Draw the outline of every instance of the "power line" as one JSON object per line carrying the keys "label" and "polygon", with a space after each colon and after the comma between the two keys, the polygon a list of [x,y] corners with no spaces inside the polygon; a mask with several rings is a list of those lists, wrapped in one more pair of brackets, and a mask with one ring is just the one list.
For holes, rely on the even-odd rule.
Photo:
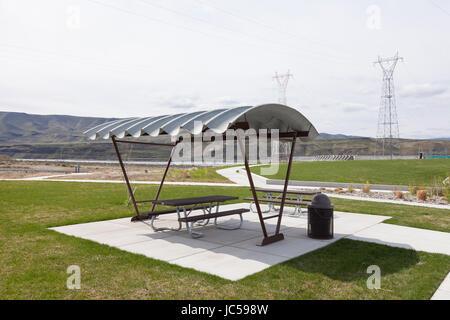
{"label": "power line", "polygon": [[[94,60],[92,58],[79,56],[71,54],[56,52],[47,51],[37,48],[11,44],[0,43],[0,47],[6,48],[10,50],[15,50],[13,58],[16,58],[18,53],[26,56],[32,56],[35,58],[47,58],[52,59],[47,62],[54,62],[54,58],[67,58],[77,63],[92,65],[103,68],[111,71],[112,70],[129,72],[131,71],[144,72],[148,72],[152,70],[150,66],[140,65],[112,64],[105,63]],[[8,52],[4,51],[0,51],[0,54],[7,54]]]}
{"label": "power line", "polygon": [[[120,11],[121,12],[136,16],[159,23],[171,26],[172,27],[185,30],[196,33],[199,33],[209,37],[220,38],[229,42],[233,45],[236,40],[246,43],[244,44],[260,47],[262,46],[257,44],[243,41],[239,39],[229,39],[220,35],[210,33],[177,24],[171,23],[161,19],[152,17],[145,14],[140,13],[117,6],[109,3],[105,3],[97,0],[85,0],[102,6],[103,6]],[[278,53],[299,56],[307,54],[306,50],[296,51],[280,51],[277,47],[273,48],[267,49],[267,45],[262,45],[265,49],[265,51],[270,51],[276,49]],[[337,61],[335,57],[326,57],[328,56],[319,57],[312,55],[306,56],[310,59],[316,59],[322,62],[325,57],[325,59],[330,58],[335,60],[329,60],[334,63],[344,63],[344,61]],[[229,29],[228,31],[234,32],[243,35],[253,38],[250,34],[250,36],[238,31],[222,26],[222,28]],[[194,18],[196,20],[201,20],[205,23],[212,24],[204,19]],[[178,14],[193,18],[193,17],[183,13],[178,12]],[[137,1],[151,5],[150,3],[140,0]],[[261,39],[266,43],[268,40],[264,38]],[[165,8],[166,9],[175,12],[176,10]],[[216,27],[221,27],[212,23]],[[289,46],[290,50],[293,46]],[[277,46],[281,43],[276,43]],[[158,7],[163,8],[162,5]]]}
{"label": "power line", "polygon": [[450,12],[445,9],[436,3],[432,0],[429,0],[430,3],[439,9],[443,12],[450,16]]}
{"label": "power line", "polygon": [[[270,30],[287,36],[291,38],[297,38],[303,41],[307,41],[314,44],[325,47],[329,50],[331,48],[335,52],[337,48],[333,48],[328,45],[316,40],[314,40],[292,33],[281,30],[250,17],[239,14],[228,9],[224,9],[216,6],[209,3],[208,4],[203,0],[194,0],[196,2],[214,9],[218,11],[222,12],[237,19],[249,22],[263,27]],[[348,54],[346,54],[347,58],[349,58]]]}
{"label": "power line", "polygon": [[[279,45],[288,45],[278,41],[274,41],[258,35],[253,35],[221,25],[215,24],[207,20],[196,17],[174,9],[163,6],[159,4],[154,3],[142,0],[136,0],[139,2],[144,4],[148,6],[152,6],[178,15],[203,23],[214,26],[214,27],[223,29],[230,32],[245,36],[252,39],[255,38],[259,39],[265,42],[271,42],[278,46]],[[338,57],[322,53],[315,52],[308,49],[305,49],[310,53],[324,56],[326,58],[330,58],[335,59]],[[289,44],[289,48],[292,48],[294,46],[291,44]],[[303,47],[301,51],[306,51]]]}

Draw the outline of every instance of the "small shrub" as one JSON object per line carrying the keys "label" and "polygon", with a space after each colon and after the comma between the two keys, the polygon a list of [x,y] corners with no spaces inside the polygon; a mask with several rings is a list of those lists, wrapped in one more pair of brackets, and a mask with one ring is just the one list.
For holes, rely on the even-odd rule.
{"label": "small shrub", "polygon": [[450,186],[446,186],[448,187],[444,188],[444,196],[445,200],[449,201],[450,199]]}
{"label": "small shrub", "polygon": [[442,181],[443,188],[442,186],[442,194],[445,199],[443,199],[449,201],[450,199],[450,176],[446,178]]}
{"label": "small shrub", "polygon": [[428,198],[427,197],[428,190],[418,190],[416,194],[417,195],[417,199],[423,201],[424,201]]}
{"label": "small shrub", "polygon": [[398,190],[394,192],[396,193],[395,194],[396,198],[400,199],[404,199],[403,198],[404,195],[402,191]]}
{"label": "small shrub", "polygon": [[351,185],[350,185],[347,190],[347,192],[352,193],[355,191],[353,186]]}
{"label": "small shrub", "polygon": [[443,196],[444,194],[444,190],[445,184],[443,179],[438,177],[433,177],[432,181],[431,182],[430,194],[436,196]]}
{"label": "small shrub", "polygon": [[442,181],[442,183],[443,185],[449,187],[450,187],[450,176],[446,178]]}
{"label": "small shrub", "polygon": [[368,180],[365,185],[362,186],[362,189],[361,189],[363,193],[370,193],[371,189],[371,186]]}
{"label": "small shrub", "polygon": [[410,185],[408,189],[411,195],[415,196],[417,192],[418,189],[420,189],[416,186]]}

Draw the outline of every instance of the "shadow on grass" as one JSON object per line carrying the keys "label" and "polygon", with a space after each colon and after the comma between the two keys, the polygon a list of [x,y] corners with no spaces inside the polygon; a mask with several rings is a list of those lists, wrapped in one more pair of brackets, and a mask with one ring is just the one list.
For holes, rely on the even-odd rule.
{"label": "shadow on grass", "polygon": [[[308,273],[318,273],[335,280],[346,282],[358,280],[366,279],[373,273],[367,273],[367,268],[372,265],[376,265],[380,267],[382,276],[397,273],[413,267],[419,263],[419,257],[416,251],[384,245],[360,241],[345,239],[341,240],[303,256],[282,263],[287,267],[292,268]],[[406,245],[402,244],[403,248]]]}

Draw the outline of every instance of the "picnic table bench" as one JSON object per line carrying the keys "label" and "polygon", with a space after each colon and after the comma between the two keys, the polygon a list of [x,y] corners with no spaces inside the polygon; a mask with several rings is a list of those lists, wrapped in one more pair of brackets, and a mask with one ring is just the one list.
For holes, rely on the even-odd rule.
{"label": "picnic table bench", "polygon": [[[186,226],[189,233],[193,238],[198,238],[203,236],[202,233],[193,231],[194,223],[201,226],[206,226],[209,222],[210,219],[214,219],[215,226],[220,229],[230,230],[239,229],[242,225],[243,221],[242,214],[251,210],[243,208],[223,211],[219,212],[219,205],[226,201],[239,199],[237,198],[239,197],[219,195],[214,195],[212,196],[207,196],[186,198],[159,200],[146,200],[146,201],[165,206],[174,207],[174,209],[170,209],[143,213],[143,220],[145,215],[147,219],[151,216],[151,226],[156,231],[170,230],[175,231],[179,231],[182,227],[182,223],[186,223]],[[178,228],[171,228],[163,227],[159,228],[154,226],[154,221],[156,216],[171,213],[177,213],[178,219]],[[240,224],[236,227],[224,226],[217,223],[217,218],[238,214],[240,217]],[[193,210],[197,210],[199,209],[203,210],[203,214],[190,216]],[[213,214],[212,210],[215,206],[217,211]],[[180,214],[183,213],[183,218]]]}
{"label": "picnic table bench", "polygon": [[[291,216],[298,217],[302,214],[301,206],[307,206],[311,201],[311,199],[304,199],[304,196],[313,196],[322,192],[318,190],[302,190],[288,189],[286,193],[288,195],[294,195],[292,196],[286,196],[285,204],[295,206],[294,212],[288,215]],[[255,191],[264,193],[263,197],[258,199],[259,202],[268,203],[268,210],[262,212],[266,213],[272,211],[276,211],[280,210],[275,207],[275,204],[281,204],[281,195],[283,190],[279,189],[269,188],[256,188]],[[254,204],[254,199],[249,197],[250,198],[244,198],[244,200],[251,201],[250,206],[250,211],[255,212],[251,206]]]}

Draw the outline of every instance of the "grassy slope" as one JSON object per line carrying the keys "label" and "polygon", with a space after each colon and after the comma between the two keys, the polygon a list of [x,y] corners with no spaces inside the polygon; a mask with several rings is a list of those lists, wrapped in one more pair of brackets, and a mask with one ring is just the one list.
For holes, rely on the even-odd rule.
{"label": "grassy slope", "polygon": [[184,169],[173,169],[173,168],[168,171],[168,178],[173,181],[183,181],[204,182],[230,183],[233,183],[225,177],[221,175],[216,172],[217,168],[205,167],[200,167],[187,171]]}
{"label": "grassy slope", "polygon": [[[154,298],[196,298],[314,299],[427,299],[431,296],[450,269],[450,257],[349,240],[341,240],[329,246],[275,266],[239,281],[234,282],[123,251],[93,242],[64,235],[45,229],[51,226],[130,216],[132,210],[124,205],[126,194],[123,186],[114,184],[31,182],[0,182],[0,243],[3,248],[0,252],[0,263],[2,267],[0,279],[0,298],[7,299],[22,298],[31,299],[50,298]],[[236,194],[243,196],[248,194],[248,188],[226,188],[166,186],[162,197],[180,197],[204,194]],[[82,290],[66,290],[65,285],[67,277],[66,268],[73,264],[80,265],[82,274]],[[366,285],[366,267],[373,264],[380,265],[382,272],[381,290],[367,290]],[[156,190],[156,186],[140,186],[141,191],[147,191],[150,197]]]}
{"label": "grassy slope", "polygon": [[[368,181],[373,184],[410,185],[415,185],[420,186],[429,185],[434,177],[444,178],[450,175],[450,159],[431,159],[427,160],[366,160],[344,161],[316,162],[295,162],[292,167],[290,180],[313,181],[336,182],[361,183]],[[272,176],[266,176],[271,179],[284,179],[287,166],[286,164],[282,164],[277,174]],[[255,174],[260,174],[260,168],[256,167],[251,169]]]}

